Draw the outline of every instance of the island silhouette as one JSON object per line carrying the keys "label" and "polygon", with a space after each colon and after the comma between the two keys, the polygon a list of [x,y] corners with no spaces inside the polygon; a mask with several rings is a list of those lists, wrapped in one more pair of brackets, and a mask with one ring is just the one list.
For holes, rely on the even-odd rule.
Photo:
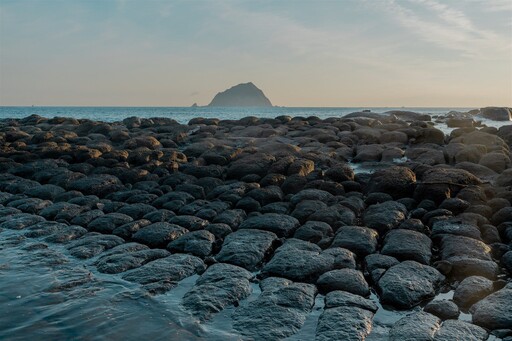
{"label": "island silhouette", "polygon": [[271,107],[273,106],[269,99],[265,95],[262,91],[251,82],[246,83],[242,83],[234,86],[222,92],[217,93],[207,107]]}

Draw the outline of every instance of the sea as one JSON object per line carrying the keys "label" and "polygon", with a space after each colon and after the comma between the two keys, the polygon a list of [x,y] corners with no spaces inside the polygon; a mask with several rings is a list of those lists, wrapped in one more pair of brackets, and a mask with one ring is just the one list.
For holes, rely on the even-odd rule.
{"label": "sea", "polygon": [[[183,295],[193,286],[197,276],[192,276],[178,283],[176,288],[163,295],[149,296],[136,285],[122,280],[120,276],[99,273],[94,265],[97,258],[81,261],[71,256],[64,246],[49,245],[36,238],[24,238],[24,231],[6,230],[0,232],[0,327],[0,340],[142,340],[240,340],[233,331],[230,316],[233,312],[233,307],[224,310],[207,323],[200,324],[189,316],[180,304]],[[146,117],[168,117],[185,124],[195,117],[215,118],[236,120],[246,116],[275,117],[282,115],[325,118],[330,117],[341,117],[350,113],[365,110],[378,113],[394,110],[404,110],[442,116],[451,111],[466,112],[474,108],[401,108],[381,107],[300,108],[280,107],[265,108],[153,107],[5,107],[0,107],[0,119],[21,118],[35,114],[49,118],[59,116],[114,122],[131,116]],[[405,314],[410,313],[388,310],[380,305],[376,296],[372,293],[372,298],[380,308],[375,318],[374,330],[368,340],[385,340],[390,327]],[[323,297],[319,295],[312,313],[308,317],[299,333],[289,338],[288,341],[309,340],[314,339],[317,320],[322,311]],[[245,302],[253,301],[260,292],[257,284],[253,284],[253,293]],[[512,122],[498,122],[486,121],[485,124],[498,127]],[[454,293],[439,294],[438,300]],[[468,321],[472,317],[468,315],[460,318]],[[440,128],[447,132],[447,127],[439,123]]]}
{"label": "sea", "polygon": [[443,115],[451,111],[466,112],[475,108],[467,108],[399,107],[270,107],[266,108],[246,107],[80,107],[76,106],[58,107],[41,106],[27,107],[0,106],[0,118],[22,118],[34,114],[49,118],[56,117],[71,117],[79,119],[86,119],[109,122],[120,121],[128,117],[135,116],[143,118],[160,117],[172,118],[180,123],[185,124],[197,117],[234,120],[249,116],[253,116],[265,118],[272,118],[283,115],[307,117],[316,116],[323,119],[330,117],[341,117],[350,113],[365,110],[369,110],[376,113],[381,113],[392,110],[402,110],[435,115]]}

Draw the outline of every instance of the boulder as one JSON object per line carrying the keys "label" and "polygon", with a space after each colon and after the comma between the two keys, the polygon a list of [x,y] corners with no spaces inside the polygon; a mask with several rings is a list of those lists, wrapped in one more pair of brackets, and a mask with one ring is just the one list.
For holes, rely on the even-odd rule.
{"label": "boulder", "polygon": [[262,230],[243,229],[227,235],[220,251],[215,257],[217,261],[224,263],[228,263],[242,267],[250,271],[256,270],[261,264],[271,251],[274,243],[277,239],[277,237],[274,233]]}
{"label": "boulder", "polygon": [[169,256],[171,254],[164,250],[151,250],[145,245],[134,243],[126,243],[113,248],[104,253],[95,263],[96,266],[99,272],[113,274],[122,272],[139,267],[153,260]]}
{"label": "boulder", "polygon": [[376,204],[371,206],[364,212],[363,217],[364,224],[368,227],[377,230],[381,235],[392,229],[397,227],[406,218],[407,210],[403,204],[393,201],[389,201],[380,204]]}
{"label": "boulder", "polygon": [[273,276],[278,276],[301,282],[314,282],[324,273],[331,270],[345,268],[355,268],[355,257],[353,253],[345,249],[339,248],[333,248],[323,251],[317,245],[295,239],[288,239],[283,245],[276,250],[273,257],[262,269],[262,276],[266,277]]}
{"label": "boulder", "polygon": [[444,280],[444,276],[437,270],[429,266],[413,261],[406,261],[393,266],[387,270],[378,282],[378,287],[381,292],[381,303],[388,304],[399,309],[409,309],[415,306],[425,300],[433,297],[440,285]]}
{"label": "boulder", "polygon": [[132,236],[132,240],[142,244],[144,244],[152,248],[160,248],[164,249],[170,242],[175,240],[188,232],[188,230],[180,226],[164,222],[150,224],[140,229]]}
{"label": "boulder", "polygon": [[267,213],[262,215],[249,218],[240,224],[239,229],[254,229],[268,231],[274,233],[279,237],[287,237],[293,234],[300,224],[298,220],[294,217],[283,214]]}
{"label": "boulder", "polygon": [[391,231],[386,235],[381,252],[384,255],[392,256],[399,260],[413,260],[429,266],[432,255],[431,249],[432,245],[430,238],[423,234],[412,230],[397,229]]}
{"label": "boulder", "polygon": [[179,237],[167,245],[167,249],[174,253],[176,252],[185,253],[189,253],[193,255],[198,257],[203,258],[211,254],[213,249],[213,246],[215,242],[215,236],[211,233],[205,230],[199,230],[190,232]]}
{"label": "boulder", "polygon": [[123,279],[132,282],[142,284],[144,289],[153,294],[161,294],[171,289],[177,285],[179,281],[196,274],[203,272],[206,268],[203,262],[200,258],[191,255],[179,254],[174,254],[167,257],[157,259],[149,262],[142,266],[125,272],[122,276]]}
{"label": "boulder", "polygon": [[320,293],[325,294],[332,291],[339,290],[347,292],[365,297],[369,296],[370,292],[369,287],[363,275],[360,271],[344,268],[346,269],[339,269],[328,271],[320,276],[316,283]]}
{"label": "boulder", "polygon": [[283,339],[296,333],[303,325],[314,304],[316,293],[316,288],[313,284],[295,283],[286,279],[272,277],[261,281],[260,286],[262,291],[256,300],[250,302],[237,308],[233,315],[233,326],[244,338],[258,340],[274,340]]}
{"label": "boulder", "polygon": [[509,329],[512,325],[512,284],[509,283],[502,289],[488,296],[471,307],[472,317],[472,322],[489,330],[502,329]]}
{"label": "boulder", "polygon": [[358,256],[363,257],[376,251],[378,242],[378,234],[375,230],[361,226],[343,226],[338,229],[331,245],[331,247],[341,247],[349,250],[353,252]]}
{"label": "boulder", "polygon": [[197,318],[202,321],[210,319],[214,314],[224,310],[227,306],[237,305],[243,299],[249,296],[252,291],[249,280],[252,278],[252,274],[243,268],[234,265],[222,263],[217,263],[209,267],[196,282],[195,286],[185,294],[181,304]]}
{"label": "boulder", "polygon": [[396,200],[405,197],[411,197],[414,191],[416,180],[415,173],[407,167],[395,166],[394,166],[380,170],[378,170],[372,174],[369,184],[366,188],[366,192],[369,193],[381,192],[389,194]]}
{"label": "boulder", "polygon": [[454,319],[455,320],[457,319],[460,313],[458,306],[452,301],[446,300],[434,300],[426,305],[424,308],[425,312],[432,314],[436,316],[442,320]]}
{"label": "boulder", "polygon": [[505,107],[484,107],[486,108],[481,108],[478,114],[478,116],[489,119],[495,121],[512,121],[512,113],[510,109]]}
{"label": "boulder", "polygon": [[494,286],[492,281],[484,277],[478,276],[470,276],[461,281],[455,290],[453,300],[462,310],[467,311],[472,305],[494,292]]}
{"label": "boulder", "polygon": [[104,251],[124,243],[123,239],[117,236],[100,234],[95,232],[91,232],[78,239],[71,242],[67,247],[67,248],[74,257],[85,259],[94,257]]}

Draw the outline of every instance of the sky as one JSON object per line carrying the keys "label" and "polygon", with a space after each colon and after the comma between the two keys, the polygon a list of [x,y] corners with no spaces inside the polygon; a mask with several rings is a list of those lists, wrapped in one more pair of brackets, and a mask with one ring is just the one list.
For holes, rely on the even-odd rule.
{"label": "sky", "polygon": [[268,0],[165,1],[149,0],[0,0],[0,105],[73,106],[184,106],[208,104],[216,93],[237,84],[251,81],[262,90],[274,105],[317,107],[387,106],[454,107],[512,106],[512,0],[340,0],[336,1]]}

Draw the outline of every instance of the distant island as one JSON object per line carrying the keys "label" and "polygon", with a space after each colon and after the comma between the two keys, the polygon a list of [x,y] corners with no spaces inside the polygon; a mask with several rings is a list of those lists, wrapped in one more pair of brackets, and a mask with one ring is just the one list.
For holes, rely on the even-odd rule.
{"label": "distant island", "polygon": [[259,88],[251,82],[236,85],[222,92],[217,93],[208,106],[209,107],[272,107],[272,103],[270,101]]}

